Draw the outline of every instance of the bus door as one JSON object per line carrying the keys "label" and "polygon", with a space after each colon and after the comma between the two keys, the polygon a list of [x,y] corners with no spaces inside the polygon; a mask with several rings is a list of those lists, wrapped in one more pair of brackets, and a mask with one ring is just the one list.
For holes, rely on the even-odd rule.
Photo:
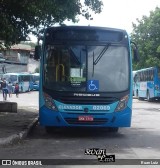
{"label": "bus door", "polygon": [[30,87],[30,76],[28,75],[24,75],[23,78],[23,91],[28,91]]}
{"label": "bus door", "polygon": [[28,91],[29,86],[29,82],[26,77],[26,76],[21,75],[20,77],[19,75],[19,86],[20,92],[24,92]]}
{"label": "bus door", "polygon": [[148,71],[147,69],[146,74],[147,88],[146,97],[147,97],[148,93],[150,98],[154,97],[154,70],[152,69],[149,70]]}
{"label": "bus door", "polygon": [[19,91],[22,92],[23,92],[23,81],[22,76],[18,76]]}
{"label": "bus door", "polygon": [[154,76],[155,80],[154,78],[155,83],[154,81],[155,85],[154,83],[155,92],[154,90],[155,94],[155,97],[160,97],[160,69],[158,68],[156,68],[155,71],[156,71]]}

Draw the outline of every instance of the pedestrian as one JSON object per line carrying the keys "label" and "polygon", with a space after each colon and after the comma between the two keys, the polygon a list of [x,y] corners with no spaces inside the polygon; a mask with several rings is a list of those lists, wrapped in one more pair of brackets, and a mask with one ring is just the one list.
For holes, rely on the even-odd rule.
{"label": "pedestrian", "polygon": [[19,92],[19,86],[17,82],[15,85],[15,93],[17,98],[18,98]]}
{"label": "pedestrian", "polygon": [[2,89],[2,85],[3,81],[1,77],[0,79],[0,92]]}
{"label": "pedestrian", "polygon": [[9,97],[12,97],[12,93],[13,89],[12,84],[10,81],[8,84],[8,91]]}
{"label": "pedestrian", "polygon": [[2,88],[3,96],[3,100],[7,100],[8,86],[6,81],[5,78],[1,80],[3,81],[1,85],[3,86],[1,86]]}

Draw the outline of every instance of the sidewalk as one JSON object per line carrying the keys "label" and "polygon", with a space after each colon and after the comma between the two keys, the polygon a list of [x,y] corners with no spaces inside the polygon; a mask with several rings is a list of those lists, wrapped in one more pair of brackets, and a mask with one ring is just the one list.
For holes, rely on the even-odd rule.
{"label": "sidewalk", "polygon": [[0,146],[2,145],[6,145],[15,143],[26,137],[29,132],[33,126],[35,126],[38,122],[38,110],[34,109],[35,108],[24,107],[20,107],[17,112],[17,113],[4,112],[0,112]]}

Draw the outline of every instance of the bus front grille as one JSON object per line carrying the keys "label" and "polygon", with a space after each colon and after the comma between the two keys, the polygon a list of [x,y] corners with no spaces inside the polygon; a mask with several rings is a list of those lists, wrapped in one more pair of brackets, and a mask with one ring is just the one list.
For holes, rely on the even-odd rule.
{"label": "bus front grille", "polygon": [[59,101],[62,103],[67,104],[75,104],[90,105],[102,105],[111,104],[117,101],[117,98],[109,97],[91,97],[93,98],[89,97],[78,97],[62,96],[64,97],[59,97],[58,100]]}
{"label": "bus front grille", "polygon": [[64,118],[67,123],[69,124],[73,124],[88,125],[99,125],[104,124],[108,122],[108,119],[104,118],[96,118],[92,121],[78,121],[78,118]]}

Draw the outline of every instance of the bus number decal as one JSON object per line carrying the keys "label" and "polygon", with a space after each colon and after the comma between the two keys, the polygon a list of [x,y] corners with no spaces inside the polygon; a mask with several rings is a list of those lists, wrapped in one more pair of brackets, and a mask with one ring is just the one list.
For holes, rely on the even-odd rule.
{"label": "bus number decal", "polygon": [[105,110],[109,111],[110,110],[110,106],[93,106],[93,110]]}

